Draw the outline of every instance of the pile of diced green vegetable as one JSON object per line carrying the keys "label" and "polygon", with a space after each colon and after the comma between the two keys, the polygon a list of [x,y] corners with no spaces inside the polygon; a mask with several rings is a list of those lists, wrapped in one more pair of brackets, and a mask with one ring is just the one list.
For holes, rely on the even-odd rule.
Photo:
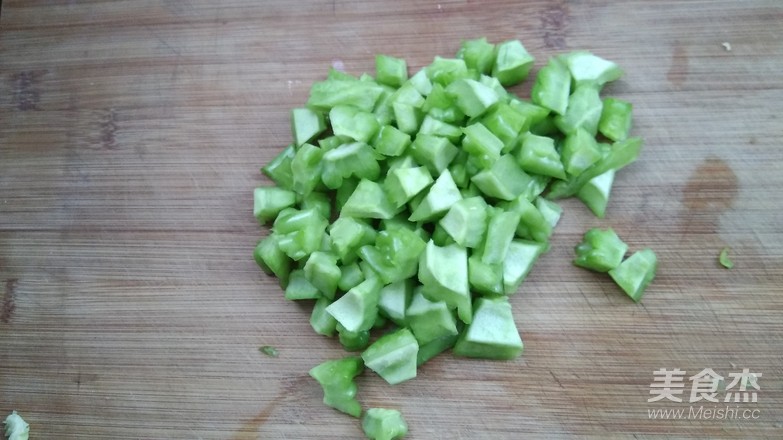
{"label": "pile of diced green vegetable", "polygon": [[[483,38],[463,42],[455,58],[438,58],[409,78],[405,60],[379,54],[376,59],[376,74],[357,77],[332,69],[326,80],[313,84],[306,106],[291,111],[294,142],[261,170],[276,184],[255,189],[254,214],[261,223],[272,224],[271,233],[256,246],[254,257],[263,270],[278,277],[288,300],[314,300],[310,324],[319,335],[336,336],[347,351],[362,351],[361,355],[326,361],[309,372],[323,387],[325,404],[359,418],[362,412],[353,378],[367,367],[393,385],[415,377],[417,367],[450,347],[457,356],[512,360],[524,349],[507,297],[516,292],[538,258],[549,249],[548,241],[562,211],[552,200],[576,195],[600,218],[604,215],[615,172],[637,158],[643,141],[629,137],[632,105],[620,99],[599,97],[600,88],[623,75],[619,66],[583,50],[554,57],[537,73],[530,100],[523,100],[505,89],[526,79],[535,61],[518,40],[493,45]],[[614,279],[637,301],[651,275],[639,274],[640,256],[625,271],[620,264],[627,248],[611,248],[604,259],[602,244],[596,242],[592,253],[585,246],[576,264],[603,271],[615,270]],[[398,411],[375,408],[366,412],[363,426],[369,438],[397,438],[408,431]],[[372,343],[371,330],[384,334]]]}

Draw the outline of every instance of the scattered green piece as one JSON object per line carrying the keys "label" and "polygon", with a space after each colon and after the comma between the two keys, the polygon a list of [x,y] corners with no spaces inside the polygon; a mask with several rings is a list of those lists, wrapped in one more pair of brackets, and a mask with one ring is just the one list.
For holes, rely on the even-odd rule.
{"label": "scattered green piece", "polygon": [[22,417],[18,415],[16,411],[14,411],[4,420],[5,430],[5,436],[10,440],[28,440],[29,436],[29,425],[24,421]]}
{"label": "scattered green piece", "polygon": [[724,247],[721,251],[719,255],[719,261],[721,265],[727,269],[731,269],[735,266],[734,265],[733,261],[730,259],[729,254],[730,248],[728,247]]}
{"label": "scattered green piece", "polygon": [[278,351],[275,347],[269,346],[263,346],[259,348],[260,352],[270,357],[271,357],[275,358],[279,356],[279,352]]}
{"label": "scattered green piece", "polygon": [[367,438],[375,440],[392,440],[404,438],[408,431],[408,427],[400,412],[392,409],[376,408],[371,408],[366,411],[362,421],[362,427]]}

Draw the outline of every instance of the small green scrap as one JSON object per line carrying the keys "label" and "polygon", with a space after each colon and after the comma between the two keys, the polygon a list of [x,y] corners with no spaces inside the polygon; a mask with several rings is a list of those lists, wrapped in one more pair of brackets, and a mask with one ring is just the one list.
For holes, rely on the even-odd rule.
{"label": "small green scrap", "polygon": [[735,266],[733,262],[730,258],[728,254],[729,254],[730,248],[728,247],[724,247],[721,251],[719,255],[719,261],[721,265],[727,269],[731,269]]}
{"label": "small green scrap", "polygon": [[270,346],[263,346],[259,348],[260,352],[270,357],[276,358],[280,355],[279,354],[278,350],[274,347]]}

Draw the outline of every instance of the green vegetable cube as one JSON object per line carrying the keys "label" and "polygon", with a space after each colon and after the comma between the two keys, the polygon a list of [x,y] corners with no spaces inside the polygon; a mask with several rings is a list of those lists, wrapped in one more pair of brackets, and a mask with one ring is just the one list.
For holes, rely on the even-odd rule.
{"label": "green vegetable cube", "polygon": [[520,41],[516,40],[511,40],[502,43],[497,46],[496,60],[492,69],[492,75],[496,78],[505,86],[512,86],[524,80],[527,76],[534,63],[535,58],[529,54]]}
{"label": "green vegetable cube", "polygon": [[420,94],[414,85],[408,82],[404,84],[399,89],[395,90],[390,98],[392,103],[408,104],[409,105],[417,108],[421,108],[425,102],[425,98]]}
{"label": "green vegetable cube", "polygon": [[375,440],[391,440],[400,439],[406,435],[408,430],[407,425],[399,411],[395,410],[380,408],[370,408],[365,414],[362,421],[362,428],[367,438]]}
{"label": "green vegetable cube", "polygon": [[[458,335],[448,335],[419,346],[419,350],[417,354],[417,366],[420,366],[439,354],[454,346],[458,338]],[[457,322],[459,326],[461,323]]]}
{"label": "green vegetable cube", "polygon": [[280,281],[283,287],[287,286],[290,271],[291,261],[288,257],[279,247],[279,242],[280,236],[274,233],[259,241],[253,252],[254,259],[259,266],[265,273],[275,275]]}
{"label": "green vegetable cube", "polygon": [[312,253],[320,249],[328,222],[316,209],[298,210],[286,207],[278,216],[273,225],[273,231],[279,235],[278,246],[291,258],[297,261],[307,257]]}
{"label": "green vegetable cube", "polygon": [[477,81],[470,79],[460,79],[450,84],[446,89],[447,93],[454,98],[457,106],[463,113],[469,117],[477,117],[483,114],[499,100],[497,93],[489,87]]}
{"label": "green vegetable cube", "polygon": [[559,58],[550,58],[546,66],[541,69],[537,76],[531,92],[531,98],[533,103],[546,108],[560,115],[565,114],[568,104],[571,82],[571,77],[568,69],[565,63]]}
{"label": "green vegetable cube", "polygon": [[496,210],[491,217],[487,229],[486,239],[483,247],[482,262],[489,264],[500,264],[505,260],[510,244],[513,239],[518,225],[520,221],[520,216],[519,212]]}
{"label": "green vegetable cube", "polygon": [[440,220],[439,224],[443,229],[458,244],[463,247],[474,248],[481,244],[486,229],[487,221],[487,212],[488,206],[482,197],[472,197],[460,200],[453,204],[445,216]]}
{"label": "green vegetable cube", "polygon": [[601,159],[602,155],[593,135],[581,128],[578,129],[567,136],[564,142],[561,154],[561,158],[566,172],[570,175],[574,176],[579,175]]}
{"label": "green vegetable cube", "polygon": [[416,339],[409,329],[403,328],[382,336],[365,350],[361,355],[366,367],[374,371],[390,384],[394,385],[416,377],[416,360],[419,347]]}
{"label": "green vegetable cube", "polygon": [[530,271],[540,255],[544,252],[547,246],[546,244],[522,240],[513,240],[509,246],[507,257],[503,262],[503,282],[506,295],[511,295],[515,293]]}
{"label": "green vegetable cube", "polygon": [[623,262],[617,267],[609,271],[609,274],[628,296],[636,302],[640,301],[646,288],[654,278],[657,271],[658,262],[656,254],[651,249],[647,248],[637,252]]}
{"label": "green vegetable cube", "polygon": [[468,70],[465,62],[461,59],[449,59],[436,56],[431,64],[426,67],[427,75],[434,84],[436,83],[444,87],[445,87],[458,79],[468,77]]}
{"label": "green vegetable cube", "polygon": [[402,155],[411,142],[411,136],[390,125],[386,125],[381,127],[372,144],[373,147],[377,153],[386,156],[398,156]]}
{"label": "green vegetable cube", "polygon": [[620,265],[628,247],[617,235],[611,228],[604,230],[593,228],[586,232],[582,242],[575,247],[576,258],[574,262],[575,265],[598,272],[605,272],[616,268]]}
{"label": "green vegetable cube", "polygon": [[470,323],[472,315],[468,277],[467,249],[455,244],[442,247],[438,246],[432,240],[427,243],[425,251],[422,255],[419,264],[418,277],[423,286],[423,294],[432,301],[444,301],[449,307],[458,309],[459,318],[466,323]]}
{"label": "green vegetable cube", "polygon": [[516,230],[516,235],[524,238],[528,238],[541,243],[547,243],[552,232],[552,227],[537,207],[524,196],[520,196],[512,201],[504,205],[503,208],[508,211],[517,213],[520,217]]}
{"label": "green vegetable cube", "polygon": [[459,50],[457,53],[457,57],[464,60],[467,68],[472,69],[480,73],[485,74],[490,73],[495,62],[495,45],[488,42],[483,36],[482,38],[463,41]]}
{"label": "green vegetable cube", "polygon": [[408,220],[416,222],[432,220],[444,213],[455,203],[461,199],[461,195],[453,180],[449,171],[445,170],[438,178],[430,188],[425,197],[412,213]]}
{"label": "green vegetable cube", "polygon": [[429,186],[433,180],[428,170],[424,167],[414,167],[412,168],[398,168],[390,170],[384,183],[386,192],[388,197],[395,207],[400,208],[411,199]]}
{"label": "green vegetable cube", "polygon": [[321,180],[323,151],[319,148],[307,143],[300,146],[291,162],[292,180],[292,189],[297,193],[304,196],[313,191]]}
{"label": "green vegetable cube", "polygon": [[336,329],[337,322],[331,315],[326,312],[326,308],[332,303],[327,297],[321,297],[316,300],[311,316],[310,321],[311,326],[316,333],[321,335],[330,337],[333,336]]}
{"label": "green vegetable cube", "polygon": [[487,196],[503,200],[512,200],[524,192],[531,182],[532,178],[521,169],[511,154],[501,156],[490,169],[484,170],[473,176],[471,180],[478,188],[481,192]]}
{"label": "green vegetable cube", "polygon": [[562,207],[556,203],[541,197],[537,197],[535,203],[537,208],[552,229],[557,225],[562,214]]}
{"label": "green vegetable cube", "polygon": [[337,262],[337,256],[326,252],[316,251],[311,254],[304,266],[304,275],[311,284],[317,288],[320,293],[327,298],[334,299],[337,287],[342,274]]}
{"label": "green vegetable cube", "polygon": [[404,326],[406,315],[406,310],[411,301],[412,293],[412,284],[409,279],[395,282],[387,285],[382,288],[380,292],[379,304],[378,305],[380,312],[386,316],[396,324],[400,326]]}
{"label": "green vegetable cube", "polygon": [[468,277],[470,286],[476,291],[482,294],[491,295],[502,295],[505,293],[503,283],[503,264],[486,264],[479,255],[475,253],[468,258]]}
{"label": "green vegetable cube", "polygon": [[378,310],[379,295],[381,286],[380,281],[376,278],[372,277],[367,279],[357,286],[350,290],[326,308],[326,311],[336,319],[340,325],[350,332],[357,332],[370,329],[375,321]]}
{"label": "green vegetable cube", "polygon": [[520,132],[528,129],[532,126],[545,120],[550,113],[549,109],[518,98],[513,98],[509,100],[508,105],[514,109],[515,111],[524,116],[527,120],[527,127],[524,127]]}
{"label": "green vegetable cube", "polygon": [[402,102],[394,102],[392,106],[395,122],[396,120],[397,127],[401,132],[409,134],[415,134],[418,130],[423,118],[423,113],[418,107]]}
{"label": "green vegetable cube", "polygon": [[447,138],[451,142],[458,142],[463,133],[461,129],[456,126],[435,118],[429,114],[424,116],[424,118],[419,130],[418,136],[425,135],[433,135]]}
{"label": "green vegetable cube", "polygon": [[323,296],[319,290],[307,279],[303,270],[299,269],[292,271],[289,276],[289,282],[285,289],[285,298],[291,300],[296,300],[317,299]]}
{"label": "green vegetable cube", "polygon": [[496,298],[480,298],[475,301],[475,314],[473,322],[464,329],[454,348],[454,354],[460,356],[479,358],[504,360],[516,358],[523,351],[523,344],[516,327],[509,302],[504,296]]}
{"label": "green vegetable cube", "polygon": [[504,143],[480,122],[477,122],[462,129],[465,135],[462,142],[463,149],[475,158],[479,166],[484,169],[491,167],[500,157]]}
{"label": "green vegetable cube", "polygon": [[293,145],[289,145],[265,166],[260,170],[279,186],[284,189],[293,189],[293,175],[291,165],[296,152]]}
{"label": "green vegetable cube", "polygon": [[558,115],[554,120],[555,124],[562,133],[567,134],[575,132],[578,128],[582,128],[593,136],[595,136],[597,132],[602,113],[603,105],[598,92],[594,87],[586,86],[577,87],[570,97],[567,109],[564,115]]}
{"label": "green vegetable cube", "polygon": [[292,132],[296,147],[300,146],[305,143],[309,142],[325,131],[326,127],[323,114],[309,108],[298,108],[291,111],[291,122]]}
{"label": "green vegetable cube", "polygon": [[285,208],[293,206],[296,201],[296,194],[292,191],[276,187],[259,187],[254,189],[254,207],[253,211],[256,218],[262,224],[269,220],[273,219]]}
{"label": "green vegetable cube", "polygon": [[[351,352],[361,351],[369,345],[370,334],[369,330],[350,331],[346,329],[338,322],[336,326],[336,329],[338,333],[338,340],[345,350]],[[374,321],[372,325],[374,326]]]}
{"label": "green vegetable cube", "polygon": [[620,141],[626,139],[630,131],[632,123],[632,104],[623,100],[612,98],[606,98],[603,102],[603,108],[600,119],[598,129],[601,134],[614,141]]}
{"label": "green vegetable cube", "polygon": [[399,87],[408,79],[407,66],[406,60],[385,55],[376,55],[376,78],[379,83],[394,87]]}
{"label": "green vegetable cube", "polygon": [[410,149],[412,157],[420,163],[426,166],[433,175],[438,175],[444,171],[457,155],[459,151],[447,138],[426,134],[418,134],[413,142]]}
{"label": "green vegetable cube", "polygon": [[350,216],[360,218],[367,218],[384,219],[393,217],[398,211],[389,200],[381,184],[370,180],[362,179],[354,191],[342,207],[341,216]]}
{"label": "green vegetable cube", "polygon": [[577,87],[584,85],[603,86],[605,83],[619,79],[623,75],[623,71],[614,63],[594,55],[586,51],[576,51],[565,56],[566,62]]}
{"label": "green vegetable cube", "polygon": [[321,386],[324,392],[323,403],[338,410],[355,417],[360,417],[361,413],[361,406],[355,397],[357,391],[357,387],[353,379],[364,371],[362,361],[359,357],[350,356],[342,359],[327,361],[313,368],[309,371],[309,375],[315,379]]}
{"label": "green vegetable cube", "polygon": [[526,134],[521,140],[521,147],[517,152],[517,160],[521,168],[526,172],[536,174],[554,177],[560,179],[565,179],[566,175],[561,158],[556,149],[554,140],[548,137],[531,134]]}
{"label": "green vegetable cube", "polygon": [[425,69],[421,69],[415,74],[411,77],[409,81],[412,86],[418,91],[420,95],[424,96],[428,96],[431,92],[433,87],[432,83],[428,77]]}
{"label": "green vegetable cube", "polygon": [[577,196],[594,214],[597,218],[603,218],[608,202],[615,174],[615,170],[610,170],[600,175],[595,177],[586,183],[578,192]]}
{"label": "green vegetable cube", "polygon": [[337,256],[344,262],[349,262],[354,259],[349,256],[363,245],[374,243],[375,239],[375,231],[371,226],[364,222],[350,217],[341,217],[329,226],[329,234],[331,241],[332,247]]}
{"label": "green vegetable cube", "polygon": [[377,180],[380,174],[380,167],[374,152],[372,148],[367,144],[363,142],[354,142],[341,145],[323,154],[322,180],[327,187],[331,189],[339,188],[343,184],[343,179],[354,176],[362,179]]}
{"label": "green vegetable cube", "polygon": [[503,142],[504,146],[501,152],[506,153],[513,148],[520,133],[527,130],[530,125],[530,118],[517,110],[509,104],[501,103],[483,117],[481,123],[499,139]]}
{"label": "green vegetable cube", "polygon": [[359,142],[365,143],[370,141],[377,132],[380,127],[375,117],[372,113],[362,111],[354,107],[342,105],[339,105],[332,108],[329,113],[329,117],[333,133],[337,136],[344,136]]}
{"label": "green vegetable cube", "polygon": [[365,81],[358,81],[354,79],[328,79],[325,81],[314,83],[311,88],[307,106],[316,110],[325,112],[338,105],[345,105],[354,107],[365,112],[372,112],[378,99],[384,91],[383,87],[373,82]]}
{"label": "green vegetable cube", "polygon": [[357,262],[352,262],[352,263],[344,265],[340,267],[341,275],[337,286],[340,291],[347,291],[364,281],[364,276]]}
{"label": "green vegetable cube", "polygon": [[448,307],[446,303],[442,301],[429,301],[421,292],[421,288],[414,292],[410,305],[405,312],[406,325],[410,328],[419,344],[422,345],[446,336],[458,334],[455,315]]}

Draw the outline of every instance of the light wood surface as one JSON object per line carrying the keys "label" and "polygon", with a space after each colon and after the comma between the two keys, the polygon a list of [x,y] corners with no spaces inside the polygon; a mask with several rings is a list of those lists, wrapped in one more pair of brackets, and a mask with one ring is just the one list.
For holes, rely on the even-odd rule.
{"label": "light wood surface", "polygon": [[[521,39],[542,67],[547,57],[570,49],[589,49],[622,65],[627,76],[603,92],[634,102],[636,134],[647,139],[641,160],[618,174],[606,220],[594,219],[578,201],[568,200],[550,252],[543,257],[512,302],[526,347],[523,357],[511,362],[465,360],[443,355],[421,368],[417,379],[392,388],[370,372],[359,379],[359,398],[365,408],[379,406],[402,409],[413,439],[626,438],[783,438],[783,429],[783,43],[783,5],[778,1],[495,1],[126,1],[4,0],[0,26],[0,414],[17,409],[30,423],[34,439],[129,439],[136,438],[271,439],[362,438],[358,421],[322,405],[320,387],[306,375],[315,364],[344,354],[337,342],[314,335],[308,324],[309,306],[285,301],[275,282],[257,269],[250,252],[263,231],[252,218],[252,189],[265,181],[257,170],[290,141],[288,110],[305,102],[310,85],[336,64],[355,74],[372,70],[376,52],[406,57],[413,72],[437,55],[451,56],[464,38]],[[682,403],[648,403],[654,369],[685,369],[689,377],[707,367],[724,376],[745,369],[762,374],[757,404],[739,403],[741,409],[759,409],[757,420],[650,420],[648,409],[688,408],[689,387]],[[571,266],[572,249],[586,229],[610,225],[635,249],[651,246],[661,259],[658,276],[639,306],[631,302],[606,278]],[[729,272],[718,265],[717,254],[727,245],[737,266]],[[278,347],[280,358],[268,358],[257,351],[262,344]],[[530,84],[517,88],[524,97]]]}

